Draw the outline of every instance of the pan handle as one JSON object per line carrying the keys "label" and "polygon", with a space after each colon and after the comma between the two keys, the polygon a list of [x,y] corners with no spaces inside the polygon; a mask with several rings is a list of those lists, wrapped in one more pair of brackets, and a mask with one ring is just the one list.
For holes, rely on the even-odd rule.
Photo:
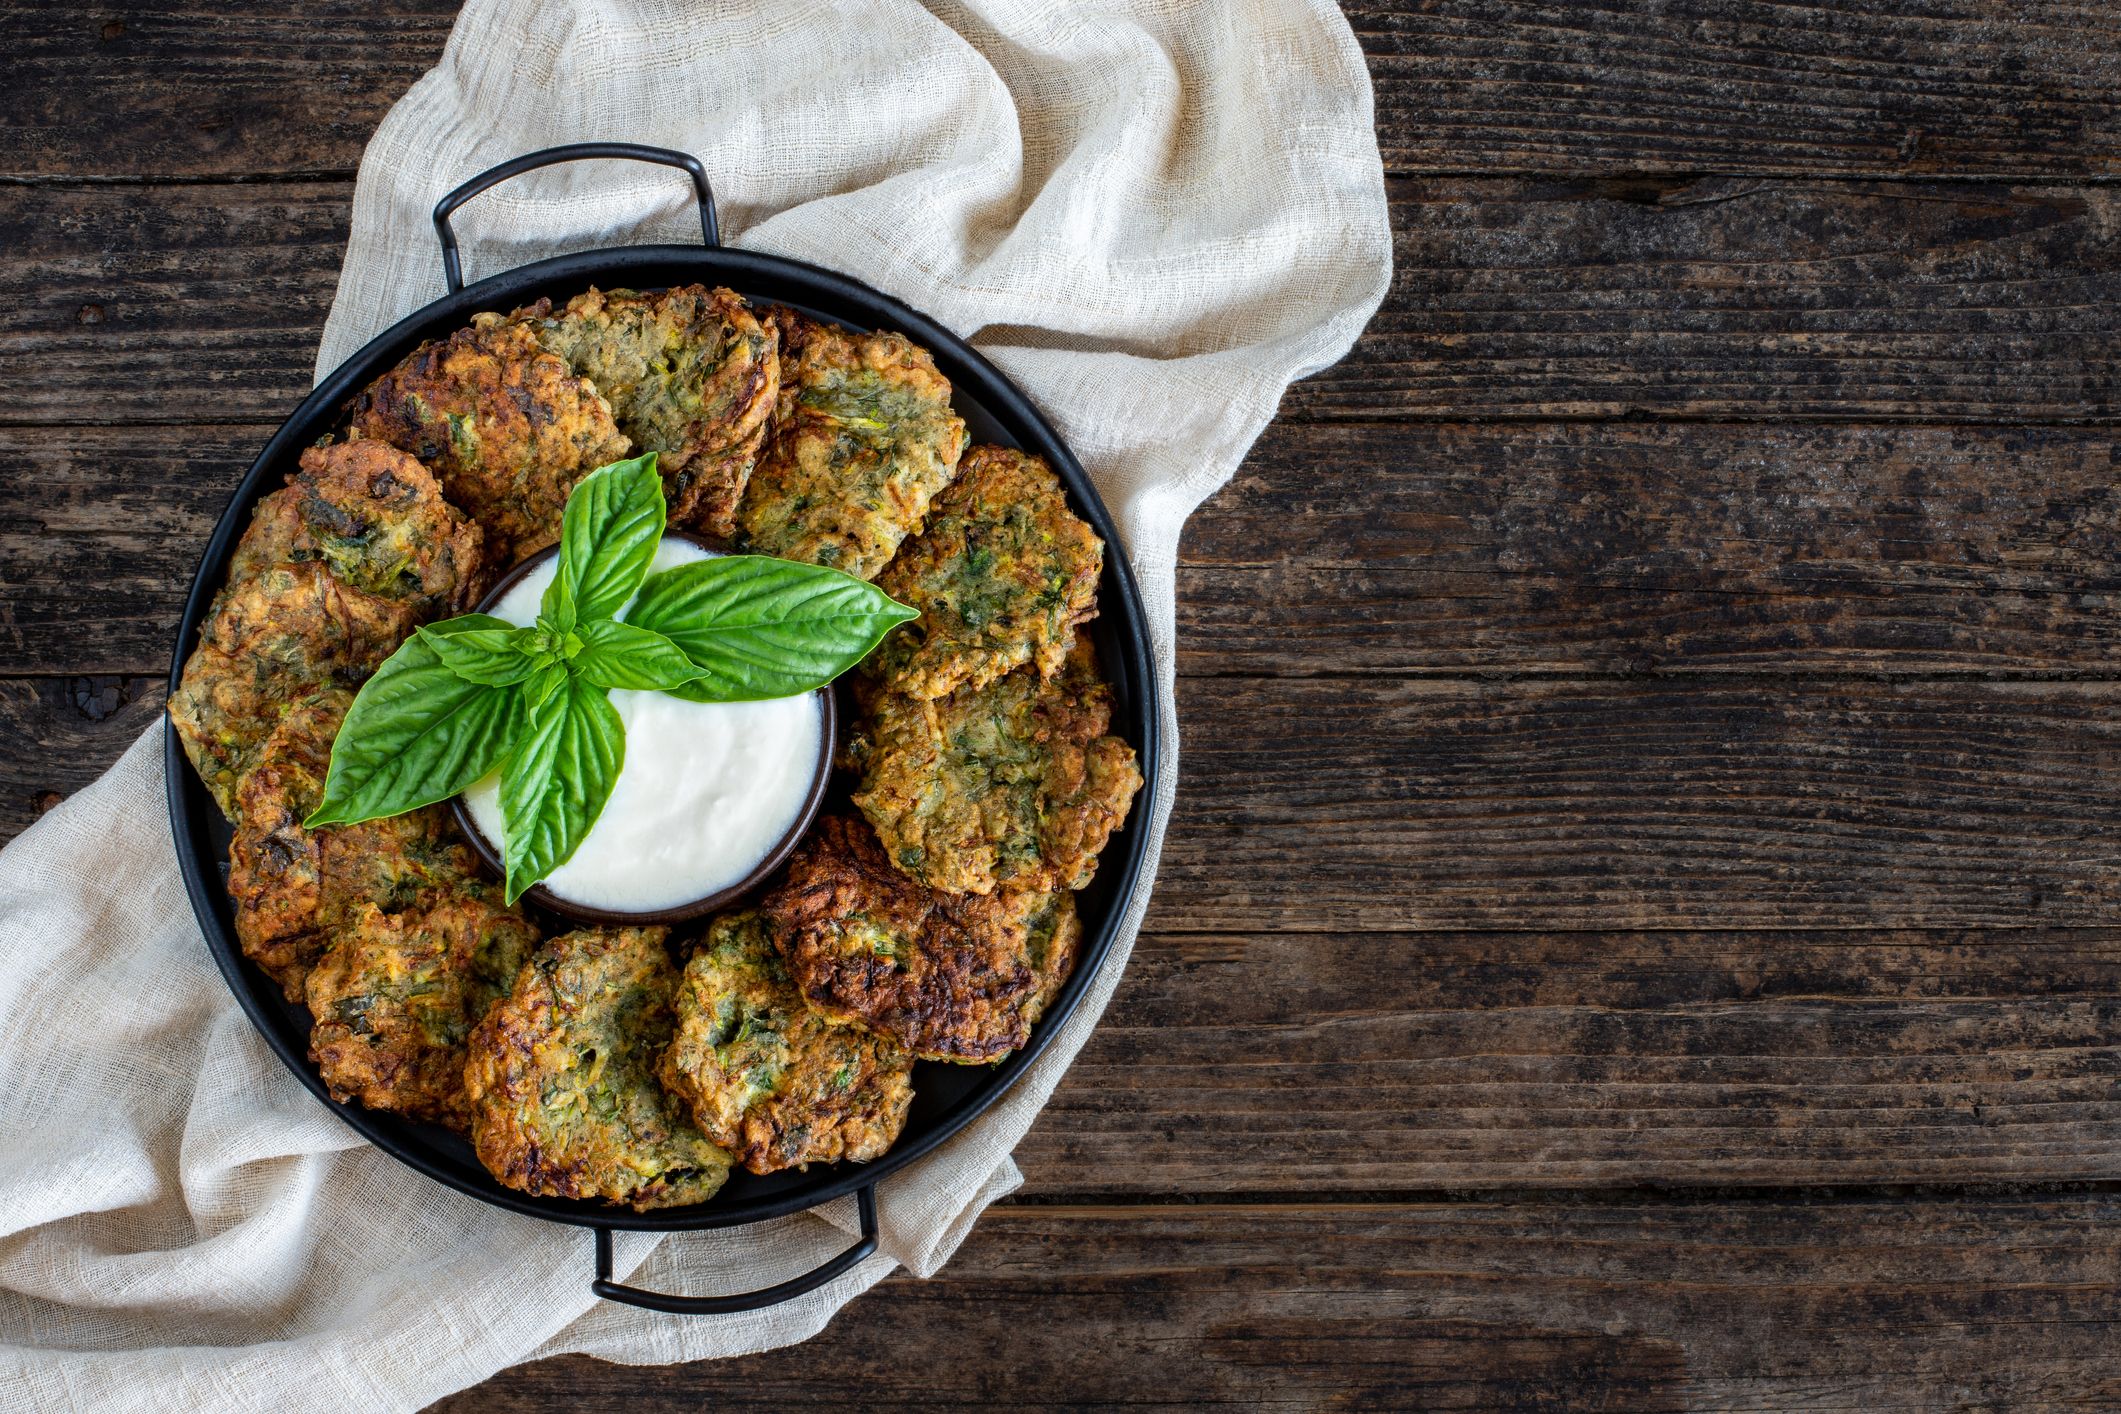
{"label": "pan handle", "polygon": [[457,241],[449,217],[468,200],[503,181],[538,168],[578,159],[625,158],[680,168],[691,177],[697,199],[704,245],[711,247],[720,245],[715,204],[705,168],[696,156],[683,152],[639,144],[615,142],[587,142],[558,146],[529,153],[500,164],[464,182],[442,198],[434,208],[433,220],[442,249],[445,280],[452,295],[464,288]]}
{"label": "pan handle", "polygon": [[757,1310],[791,1300],[833,1280],[876,1252],[879,1241],[874,1182],[856,1191],[861,1236],[854,1245],[812,1271],[759,1291],[722,1296],[692,1297],[649,1291],[612,1281],[614,1237],[611,1229],[595,1229],[596,1274],[591,1291],[601,1298],[661,1312],[686,1315],[727,1314]]}

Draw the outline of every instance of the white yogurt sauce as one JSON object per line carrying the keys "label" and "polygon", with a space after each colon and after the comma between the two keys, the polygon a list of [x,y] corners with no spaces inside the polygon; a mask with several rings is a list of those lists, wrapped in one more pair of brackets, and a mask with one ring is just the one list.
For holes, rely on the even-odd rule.
{"label": "white yogurt sauce", "polygon": [[[541,881],[559,899],[614,912],[647,913],[685,905],[738,883],[756,867],[795,824],[807,800],[825,748],[818,694],[753,702],[701,704],[660,692],[613,689],[609,698],[625,726],[624,764],[605,809],[572,857]],[[535,623],[544,591],[558,569],[552,557],[524,576],[489,612],[520,627]],[[506,852],[497,772],[468,788],[463,797],[482,834]],[[664,538],[651,573],[712,557],[713,553],[681,538]]]}

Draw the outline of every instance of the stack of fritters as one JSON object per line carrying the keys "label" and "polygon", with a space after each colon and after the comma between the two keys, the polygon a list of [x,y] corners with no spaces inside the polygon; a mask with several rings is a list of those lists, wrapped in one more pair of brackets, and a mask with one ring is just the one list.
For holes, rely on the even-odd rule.
{"label": "stack of fritters", "polygon": [[[1038,458],[966,443],[948,384],[927,352],[892,332],[863,334],[696,284],[655,293],[592,290],[557,308],[545,300],[421,346],[348,404],[347,440],[303,453],[300,470],[258,506],[169,709],[189,756],[234,826],[229,883],[241,948],[314,1018],[310,1054],[336,1098],[463,1130],[499,1181],[536,1194],[654,1207],[704,1201],[737,1162],[756,1172],[882,1156],[906,1123],[916,1059],[989,1062],[1020,1046],[1073,969],[1082,936],[1073,901],[1141,783],[1131,750],[1109,733],[1110,697],[1076,628],[1093,616],[1103,547]],[[872,579],[920,612],[864,665],[850,760],[862,776],[852,812],[823,818],[760,906],[714,918],[680,970],[664,929],[577,930],[549,940],[484,879],[443,808],[310,831],[337,732],[359,683],[421,623],[467,610],[500,569],[556,540],[567,494],[595,466],[656,451],[673,525]]]}

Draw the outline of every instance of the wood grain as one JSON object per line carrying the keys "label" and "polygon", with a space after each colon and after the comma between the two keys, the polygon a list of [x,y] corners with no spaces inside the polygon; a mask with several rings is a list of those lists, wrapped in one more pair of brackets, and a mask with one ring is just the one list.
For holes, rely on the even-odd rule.
{"label": "wood grain", "polygon": [[1150,925],[1171,931],[1912,927],[2100,926],[2121,909],[2121,687],[2111,684],[1935,682],[1886,683],[1398,682],[1363,679],[1190,679],[1180,682],[1181,758],[1188,790],[1164,849]]}
{"label": "wood grain", "polygon": [[1099,1209],[999,1208],[986,1215],[939,1282],[892,1278],[804,1345],[709,1365],[660,1369],[606,1365],[580,1358],[521,1367],[435,1407],[450,1414],[594,1406],[653,1411],[798,1408],[931,1409],[936,1407],[1382,1409],[1900,1410],[2110,1407],[2121,1395],[2112,1367],[2121,1210],[2110,1195],[1975,1203],[1860,1201]]}
{"label": "wood grain", "polygon": [[1273,425],[1233,481],[1189,521],[1180,551],[1179,670],[1190,675],[1429,674],[1972,673],[2064,676],[2112,673],[2121,663],[2121,504],[2114,491],[2121,446],[2107,430],[1702,425]]}
{"label": "wood grain", "polygon": [[1846,6],[1731,0],[1552,0],[1548,3],[1430,0],[1344,7],[1370,62],[1381,150],[1390,169],[1403,171],[1686,172],[2104,177],[2121,166],[2121,129],[2110,96],[2121,80],[2121,30],[2110,7],[2069,1],[1935,0],[1931,3]]}
{"label": "wood grain", "polygon": [[[1291,389],[1283,412],[1305,420],[1666,417],[1992,423],[2113,422],[2120,413],[2121,189],[1709,179],[1629,182],[1439,179],[1391,183],[1396,260],[1392,294],[1349,360]],[[308,388],[317,332],[336,284],[349,188],[334,182],[233,187],[0,188],[0,296],[15,313],[0,349],[0,423],[279,421]]]}
{"label": "wood grain", "polygon": [[[1375,83],[1380,149],[1392,170],[1567,173],[1677,171],[2074,177],[2111,175],[2121,163],[2121,133],[2109,97],[2121,79],[2121,34],[2104,6],[2062,1],[1938,0],[1918,6],[1828,7],[1717,0],[1659,4],[1433,0],[1346,6]],[[350,172],[381,114],[439,55],[457,6],[450,0],[319,0],[279,9],[174,7],[119,0],[86,10],[16,0],[0,9],[11,50],[10,82],[0,97],[0,175],[174,177]],[[123,94],[124,104],[81,103],[82,93]]]}
{"label": "wood grain", "polygon": [[0,176],[243,176],[352,170],[382,115],[438,58],[458,7],[455,0],[307,0],[297,5],[168,5],[136,0],[108,0],[92,8],[16,0],[0,7],[0,33],[8,36],[9,78],[0,98]]}
{"label": "wood grain", "polygon": [[1625,1187],[2107,1181],[2121,1172],[2121,931],[2071,932],[1659,932],[1144,935],[1113,1004],[1016,1155],[1038,1195],[1346,1194]]}
{"label": "wood grain", "polygon": [[12,839],[40,815],[101,774],[148,725],[159,718],[165,692],[162,679],[101,675],[42,678],[0,678],[0,802],[0,844]]}
{"label": "wood grain", "polygon": [[1687,417],[2001,422],[2110,421],[2116,414],[2121,261],[2112,233],[2121,193],[2109,188],[1846,183],[1770,178],[1626,181],[1403,180],[1390,183],[1396,259],[1391,296],[1349,359],[1290,390],[1282,411],[1304,417]]}
{"label": "wood grain", "polygon": [[[1190,520],[1181,549],[1178,668],[1185,676],[1462,675],[1916,674],[2110,676],[2121,668],[2121,523],[2115,434],[2099,429],[1279,424],[1264,436],[1236,480]],[[273,428],[265,424],[0,429],[0,482],[18,489],[0,504],[0,642],[15,673],[160,673],[195,563],[232,489]]]}

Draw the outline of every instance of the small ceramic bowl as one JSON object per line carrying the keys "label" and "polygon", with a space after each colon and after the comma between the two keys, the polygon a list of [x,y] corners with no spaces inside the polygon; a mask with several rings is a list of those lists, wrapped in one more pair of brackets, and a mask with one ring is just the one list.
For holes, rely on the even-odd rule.
{"label": "small ceramic bowl", "polygon": [[[754,891],[783,864],[814,821],[829,787],[837,739],[837,714],[835,690],[829,685],[818,689],[821,731],[818,760],[811,787],[794,823],[749,873],[736,883],[707,896],[666,909],[647,912],[622,912],[596,908],[560,898],[540,883],[525,892],[523,899],[557,915],[599,926],[639,926],[675,924],[724,909]],[[498,878],[506,877],[501,852],[484,836],[460,794],[450,802],[459,828],[488,871]],[[556,545],[519,562],[492,587],[478,605],[478,612],[489,614],[522,579],[557,553]],[[667,528],[664,535],[685,540],[716,553],[729,553],[729,546],[711,538]]]}

